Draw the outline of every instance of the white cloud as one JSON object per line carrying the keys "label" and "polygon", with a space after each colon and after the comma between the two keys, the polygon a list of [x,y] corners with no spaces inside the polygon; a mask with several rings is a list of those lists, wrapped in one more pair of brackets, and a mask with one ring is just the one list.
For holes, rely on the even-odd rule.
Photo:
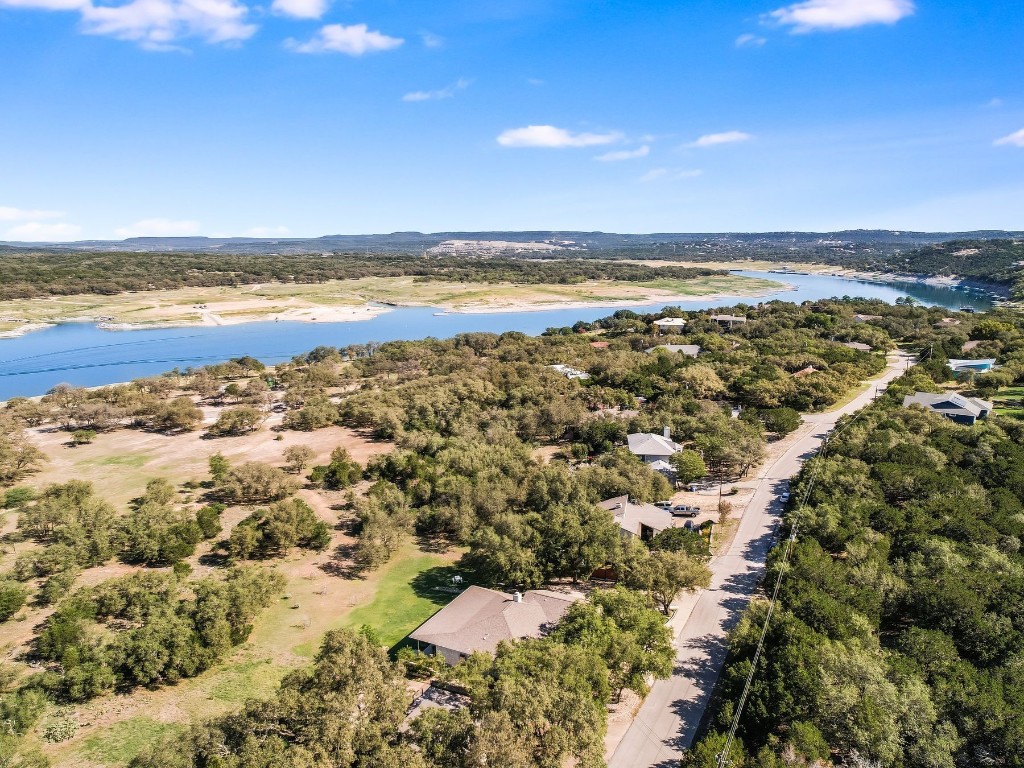
{"label": "white cloud", "polygon": [[754,137],[750,134],[739,131],[731,131],[727,132],[703,135],[688,146],[694,148],[704,148],[734,143],[746,142]]}
{"label": "white cloud", "polygon": [[139,221],[127,227],[120,227],[114,230],[115,234],[118,238],[149,237],[167,237],[186,236],[199,234],[200,226],[198,222],[190,220],[173,220],[165,218],[152,218]]}
{"label": "white cloud", "polygon": [[271,7],[272,11],[281,15],[302,19],[319,19],[326,11],[329,5],[329,0],[273,0]]}
{"label": "white cloud", "polygon": [[[74,10],[80,13],[82,31],[86,34],[103,35],[134,42],[149,50],[184,50],[174,42],[182,38],[195,37],[210,43],[236,43],[252,36],[259,27],[248,22],[249,7],[239,0],[132,0],[118,4],[97,4],[91,0],[0,0],[0,7],[48,10]],[[326,2],[326,0],[274,0],[278,2]]]}
{"label": "white cloud", "polygon": [[5,232],[5,239],[16,241],[61,241],[74,239],[81,231],[81,227],[70,223],[58,222],[47,223],[38,221],[30,221],[14,227]]}
{"label": "white cloud", "polygon": [[848,29],[874,24],[893,24],[914,13],[915,7],[913,0],[806,0],[777,9],[764,16],[763,20],[790,27],[794,33]]}
{"label": "white cloud", "polygon": [[428,48],[438,48],[443,47],[445,40],[440,36],[428,31],[422,31],[420,35],[423,45]]}
{"label": "white cloud", "polygon": [[289,228],[284,226],[269,227],[265,226],[258,226],[246,230],[242,235],[246,237],[263,238],[283,237],[290,234]]}
{"label": "white cloud", "polygon": [[158,51],[181,50],[174,42],[182,38],[195,37],[210,43],[225,43],[238,42],[249,38],[256,32],[257,26],[246,22],[249,10],[247,6],[235,0],[134,0],[121,5],[84,5],[81,10],[83,31],[88,34],[105,35],[118,39],[137,42],[145,48]]}
{"label": "white cloud", "polygon": [[366,24],[360,24],[347,26],[339,24],[330,24],[321,28],[312,39],[303,43],[291,39],[286,42],[286,46],[300,53],[319,53],[334,52],[354,56],[360,56],[367,53],[390,50],[402,45],[405,41],[400,38],[391,37],[380,32],[369,30]]}
{"label": "white cloud", "polygon": [[0,0],[0,7],[23,9],[59,11],[64,10],[76,10],[87,4],[88,0]]}
{"label": "white cloud", "polygon": [[704,171],[697,169],[683,169],[655,168],[640,177],[639,182],[648,183],[660,180],[678,180],[694,178],[701,176]]}
{"label": "white cloud", "polygon": [[611,144],[622,140],[622,134],[617,132],[599,133],[576,133],[549,125],[540,125],[506,130],[497,137],[498,144],[507,147],[570,148],[597,146]]}
{"label": "white cloud", "polygon": [[468,79],[461,78],[456,82],[441,89],[430,91],[416,91],[405,94],[402,100],[408,102],[419,102],[423,101],[445,99],[454,97],[457,92],[468,87],[470,83]]}
{"label": "white cloud", "polygon": [[595,159],[602,162],[614,162],[647,157],[650,152],[650,147],[645,145],[633,150],[629,150],[613,151],[596,157]]}
{"label": "white cloud", "polygon": [[63,212],[48,210],[19,209],[14,207],[0,206],[0,221],[16,222],[17,221],[32,221],[48,219],[60,218],[64,216]]}
{"label": "white cloud", "polygon": [[1024,148],[1024,129],[1021,130],[999,139],[994,142],[994,146],[1012,146]]}
{"label": "white cloud", "polygon": [[764,46],[767,42],[766,38],[753,34],[747,33],[739,36],[735,41],[735,46],[738,48],[751,48]]}
{"label": "white cloud", "polygon": [[545,85],[545,80],[538,78],[528,78],[527,81],[528,84],[536,87]]}
{"label": "white cloud", "polygon": [[639,181],[647,183],[663,178],[668,174],[668,169],[664,168],[657,168],[649,171],[640,177]]}
{"label": "white cloud", "polygon": [[996,109],[1000,108],[1004,105],[1004,101],[1000,98],[996,97],[990,100],[985,106],[991,109]]}

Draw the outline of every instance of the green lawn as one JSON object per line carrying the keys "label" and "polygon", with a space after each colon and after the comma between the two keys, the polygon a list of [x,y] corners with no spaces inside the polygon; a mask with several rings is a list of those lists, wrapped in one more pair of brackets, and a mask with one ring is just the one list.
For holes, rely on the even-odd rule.
{"label": "green lawn", "polygon": [[448,603],[459,591],[451,586],[451,577],[459,571],[450,564],[450,558],[434,554],[419,554],[399,559],[382,577],[373,601],[354,610],[345,619],[344,626],[356,628],[367,625],[378,633],[383,643],[389,647],[396,644],[442,606]]}
{"label": "green lawn", "polygon": [[1007,416],[1020,419],[1024,419],[1024,386],[1018,386],[1016,387],[1007,387],[1000,390],[997,394],[992,397],[992,401],[996,407],[994,411],[995,415]]}
{"label": "green lawn", "polygon": [[161,723],[147,717],[138,717],[116,723],[85,740],[81,753],[91,761],[110,766],[122,766],[137,755],[144,747],[165,737],[173,736],[185,730],[185,725]]}

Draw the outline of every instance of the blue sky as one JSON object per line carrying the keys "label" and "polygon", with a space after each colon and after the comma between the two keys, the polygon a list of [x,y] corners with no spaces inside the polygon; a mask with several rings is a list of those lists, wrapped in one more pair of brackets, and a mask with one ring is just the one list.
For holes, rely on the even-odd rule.
{"label": "blue sky", "polygon": [[0,0],[0,239],[36,240],[191,234],[293,236],[409,230],[560,229],[619,231],[711,231],[1024,228],[1024,11],[1019,0],[810,0],[788,4],[780,0],[163,0]]}

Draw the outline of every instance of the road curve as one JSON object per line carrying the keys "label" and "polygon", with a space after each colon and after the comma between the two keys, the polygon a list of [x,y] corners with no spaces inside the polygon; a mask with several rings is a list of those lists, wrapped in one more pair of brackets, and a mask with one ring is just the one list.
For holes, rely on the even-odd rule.
{"label": "road curve", "polygon": [[767,555],[773,543],[781,511],[777,498],[789,479],[797,474],[803,463],[817,452],[823,439],[841,417],[856,412],[870,403],[878,389],[904,373],[912,358],[901,352],[889,357],[886,371],[847,405],[828,413],[805,416],[800,436],[783,455],[759,470],[753,496],[747,505],[734,540],[727,551],[715,557],[709,564],[713,575],[710,587],[697,595],[676,639],[676,660],[673,676],[655,683],[635,718],[609,760],[609,768],[675,768],[685,748],[690,746],[723,666],[728,651],[728,632],[738,621],[763,577]]}

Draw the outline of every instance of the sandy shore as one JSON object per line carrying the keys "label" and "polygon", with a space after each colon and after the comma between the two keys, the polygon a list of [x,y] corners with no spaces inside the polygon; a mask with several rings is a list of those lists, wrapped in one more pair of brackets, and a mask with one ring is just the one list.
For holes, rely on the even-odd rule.
{"label": "sandy shore", "polygon": [[796,286],[781,282],[779,287],[760,291],[730,293],[726,292],[695,295],[664,295],[652,296],[646,299],[597,300],[593,301],[516,302],[445,306],[439,307],[449,314],[486,314],[527,312],[561,310],[584,310],[594,308],[617,308],[637,306],[655,306],[734,299],[738,301],[745,299],[755,299],[780,292],[796,290]]}
{"label": "sandy shore", "polygon": [[97,323],[97,327],[104,330],[119,331],[181,327],[205,327],[228,326],[259,322],[298,322],[321,323],[356,322],[371,319],[391,311],[391,307],[370,304],[360,307],[332,307],[326,306],[295,308],[280,312],[261,315],[223,315],[210,310],[203,310],[198,320],[176,320],[136,323],[104,321]]}
{"label": "sandy shore", "polygon": [[50,323],[23,323],[18,327],[8,330],[0,331],[0,339],[11,338],[16,338],[25,335],[34,331],[43,330],[54,325]]}

